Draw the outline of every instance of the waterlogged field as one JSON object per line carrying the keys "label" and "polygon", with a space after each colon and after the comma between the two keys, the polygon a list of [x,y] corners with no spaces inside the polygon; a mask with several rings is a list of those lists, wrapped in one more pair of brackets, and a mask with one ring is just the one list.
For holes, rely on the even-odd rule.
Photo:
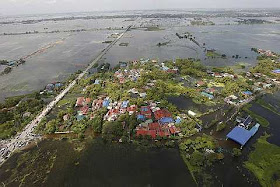
{"label": "waterlogged field", "polygon": [[111,143],[105,144],[101,141],[89,142],[87,144],[76,142],[69,143],[68,141],[42,141],[38,146],[22,153],[17,153],[2,166],[0,170],[0,182],[8,186],[87,186],[191,186],[196,186],[180,155],[178,150],[174,149],[147,149],[132,145],[112,144]]}
{"label": "waterlogged field", "polygon": [[[145,140],[138,145],[130,144],[106,143],[102,140],[88,138],[84,141],[76,140],[78,136],[74,135],[69,141],[55,140],[44,140],[37,146],[14,154],[0,169],[0,182],[6,186],[158,186],[195,186],[201,184],[232,186],[275,186],[279,185],[279,115],[279,93],[263,97],[244,108],[243,112],[250,115],[261,124],[261,128],[254,137],[250,139],[239,157],[233,155],[233,148],[239,148],[237,144],[225,140],[226,134],[236,125],[232,123],[218,130],[216,116],[222,117],[226,111],[233,114],[236,110],[224,105],[224,101],[215,105],[210,102],[202,104],[193,99],[180,96],[169,97],[168,101],[182,110],[192,110],[200,114],[205,112],[200,121],[205,125],[203,131],[194,136],[182,141],[178,148],[167,149],[162,146],[156,148],[157,142],[150,143]],[[201,59],[202,64],[208,66],[230,66],[237,72],[246,70],[257,63],[257,55],[251,48],[261,48],[279,53],[280,47],[276,41],[280,41],[280,25],[276,17],[256,18],[273,22],[264,24],[238,24],[239,18],[234,17],[213,17],[194,20],[195,16],[185,17],[176,15],[183,12],[170,11],[170,16],[158,18],[141,11],[133,12],[126,12],[93,14],[72,14],[81,17],[76,19],[62,19],[70,15],[47,15],[9,18],[0,18],[0,22],[12,21],[12,24],[0,24],[0,60],[17,60],[27,55],[32,54],[25,64],[13,68],[12,72],[0,77],[0,101],[9,96],[25,94],[42,89],[50,82],[66,80],[70,74],[83,69],[114,39],[111,34],[121,32],[137,18],[141,17],[133,28],[128,31],[123,38],[114,45],[101,61],[116,66],[121,61],[130,61],[145,58],[155,59],[160,61],[184,58],[194,58]],[[76,87],[75,92],[66,96],[50,114],[49,118],[55,118],[60,110],[73,103],[73,106],[83,87]],[[215,152],[215,158],[207,155],[205,149],[210,146]],[[187,77],[183,85],[191,84],[192,80]],[[205,17],[205,13],[199,11],[196,15]],[[158,13],[151,10],[150,14]],[[226,87],[222,82],[220,87]]]}
{"label": "waterlogged field", "polygon": [[[26,64],[13,69],[11,73],[0,77],[0,99],[2,100],[6,97],[28,93],[42,89],[47,83],[57,81],[63,81],[70,74],[80,69],[84,69],[89,62],[108,44],[101,42],[113,40],[107,37],[111,34],[120,32],[135,20],[136,17],[143,16],[136,24],[136,28],[127,33],[108,53],[102,60],[114,65],[121,61],[138,59],[144,57],[153,58],[162,61],[170,59],[183,58],[198,58],[202,60],[203,64],[213,66],[235,65],[241,62],[249,66],[256,63],[256,54],[250,51],[252,47],[267,49],[277,52],[280,51],[279,46],[276,41],[280,41],[280,36],[279,32],[280,28],[280,24],[268,24],[238,25],[235,18],[227,17],[229,18],[213,17],[206,21],[212,21],[216,25],[191,25],[193,17],[171,18],[147,18],[147,12],[140,12],[133,13],[129,11],[128,12],[92,13],[47,15],[20,17],[1,17],[1,22],[15,21],[13,24],[1,24],[0,29],[0,60],[16,60],[54,43],[53,46],[27,59]],[[215,49],[218,54],[225,54],[227,58],[208,58],[202,46],[208,49]],[[188,39],[180,39],[176,36],[176,32],[181,35],[187,33],[193,36],[200,46]],[[79,19],[61,20],[53,18],[63,18],[73,16],[79,17]],[[176,15],[183,12],[170,11],[169,13]],[[205,13],[199,11],[197,15],[204,15]],[[267,19],[276,22],[276,18]],[[150,14],[156,14],[156,11],[151,11]],[[233,55],[238,55],[238,58],[232,58]],[[120,47],[121,43],[127,44]],[[17,35],[6,35],[11,33]],[[29,31],[31,34],[24,34]],[[158,46],[159,42],[163,45]]]}

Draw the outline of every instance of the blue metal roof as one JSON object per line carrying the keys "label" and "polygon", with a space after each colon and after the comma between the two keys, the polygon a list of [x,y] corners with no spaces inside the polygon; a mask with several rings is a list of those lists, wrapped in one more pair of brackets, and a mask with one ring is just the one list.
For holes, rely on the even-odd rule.
{"label": "blue metal roof", "polygon": [[250,91],[245,91],[241,93],[243,93],[243,94],[247,95],[251,95],[254,94]]}
{"label": "blue metal roof", "polygon": [[213,99],[215,97],[213,95],[205,92],[201,92],[201,96],[202,95],[209,98],[209,99]]}
{"label": "blue metal roof", "polygon": [[140,120],[144,121],[145,120],[145,116],[140,114],[138,116],[137,114],[137,119]]}
{"label": "blue metal roof", "polygon": [[271,71],[274,73],[280,74],[280,69],[276,69],[276,70]]}
{"label": "blue metal roof", "polygon": [[175,121],[176,124],[182,123],[180,122],[182,121],[180,117],[177,117]]}
{"label": "blue metal roof", "polygon": [[234,128],[231,132],[227,134],[227,138],[231,139],[231,140],[235,141],[243,146],[244,145],[245,145],[250,138],[251,138],[252,134],[251,132],[243,128],[237,126],[237,127]]}
{"label": "blue metal roof", "polygon": [[122,108],[127,108],[128,106],[129,101],[127,100],[128,101],[123,101],[121,107]]}
{"label": "blue metal roof", "polygon": [[166,123],[170,123],[174,122],[173,118],[168,117],[164,117],[160,119],[159,122],[159,123],[163,124]]}
{"label": "blue metal roof", "polygon": [[260,125],[258,122],[256,125],[251,128],[249,132],[250,132],[252,136],[255,135],[258,130],[260,126]]}
{"label": "blue metal roof", "polygon": [[110,103],[110,100],[109,99],[105,99],[103,102],[103,107],[108,107]]}

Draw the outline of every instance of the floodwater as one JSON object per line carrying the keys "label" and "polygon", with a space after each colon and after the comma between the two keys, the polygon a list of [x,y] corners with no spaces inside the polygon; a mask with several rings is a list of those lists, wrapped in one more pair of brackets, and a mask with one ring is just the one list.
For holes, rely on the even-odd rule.
{"label": "floodwater", "polygon": [[[133,19],[130,17],[126,18],[125,15],[132,15],[139,16],[148,14],[149,12],[143,12],[139,11],[133,12],[129,11],[127,12],[87,13],[62,14],[54,15],[37,15],[10,17],[1,17],[0,21],[13,21],[34,20],[47,18],[77,16],[109,16],[122,14],[124,18],[106,18],[63,20],[52,20],[36,22],[29,24],[16,23],[10,24],[0,24],[0,59],[15,60],[34,52],[50,44],[59,42],[52,47],[27,59],[26,64],[13,69],[12,73],[0,77],[0,101],[9,96],[18,95],[33,92],[43,88],[47,83],[55,81],[63,81],[72,73],[80,69],[84,69],[97,54],[108,45],[101,43],[106,40],[113,40],[107,37],[113,33],[120,32],[130,24]],[[256,54],[250,51],[254,47],[269,49],[276,52],[280,52],[280,47],[276,41],[280,41],[280,24],[237,25],[236,18],[230,18],[219,17],[210,19],[217,24],[213,26],[190,26],[190,22],[193,18],[142,18],[136,23],[136,27],[146,27],[158,25],[162,30],[154,31],[145,31],[145,28],[141,28],[131,29],[104,57],[102,61],[116,65],[119,61],[132,60],[143,58],[157,59],[161,61],[179,58],[200,58],[203,64],[211,66],[218,66],[233,65],[240,62],[245,62],[252,65],[256,63]],[[177,33],[182,34],[187,32],[191,33],[200,45],[204,44],[209,49],[216,49],[218,53],[227,55],[228,59],[211,59],[205,58],[205,53],[203,49],[187,39],[179,39],[175,34]],[[41,32],[48,32],[57,30],[62,31],[58,33],[46,33],[15,35],[2,35],[5,33],[20,33],[36,31]],[[85,29],[88,31],[80,32],[62,32],[76,29]],[[169,42],[167,45],[159,47],[156,45],[159,43]],[[127,47],[118,46],[121,42],[128,43]],[[240,56],[239,60],[231,57],[237,54]],[[180,14],[181,12],[172,11],[173,14]],[[159,13],[152,10],[150,13]],[[203,15],[206,13],[198,12]]]}
{"label": "floodwater", "polygon": [[182,95],[180,96],[170,96],[167,98],[168,102],[172,103],[173,104],[181,110],[192,110],[197,111],[197,110],[203,113],[204,112],[206,112],[210,107],[207,106],[203,104],[198,104],[192,101],[192,98],[183,96]]}
{"label": "floodwater", "polygon": [[[38,147],[35,147],[24,154],[37,155],[34,160],[34,156],[25,157],[25,162],[23,158],[24,153],[16,154],[9,159],[0,169],[0,181],[5,183],[8,186],[17,186],[21,181],[23,186],[113,186],[191,186],[195,186],[193,179],[180,156],[178,149],[140,149],[138,146],[118,144],[105,144],[101,141],[97,140],[93,143],[86,146],[85,150],[80,153],[74,151],[71,144],[66,141],[55,141],[47,140],[40,143]],[[38,165],[42,164],[47,165],[46,160],[50,160],[55,157],[51,170],[48,166],[45,166],[37,173],[33,171],[39,169]],[[26,179],[17,181],[16,177],[20,178],[29,173],[29,175]],[[15,171],[17,175],[10,175]],[[45,173],[48,169],[50,172]],[[22,169],[25,165],[26,169]]]}
{"label": "floodwater", "polygon": [[[123,47],[116,45],[107,53],[106,58],[108,62],[117,63],[122,60],[133,60],[143,58],[157,59],[161,61],[179,58],[197,58],[201,59],[203,64],[211,66],[219,66],[234,65],[240,62],[244,62],[250,65],[256,64],[256,60],[257,54],[251,51],[251,48],[256,47],[258,48],[269,49],[276,52],[280,52],[280,47],[276,41],[280,41],[280,25],[225,25],[203,26],[191,26],[169,27],[161,27],[166,30],[154,31],[146,31],[143,29],[132,30],[129,34],[130,37],[122,38],[118,43],[129,43],[128,47]],[[187,39],[180,39],[174,34],[178,33],[180,34],[189,32],[196,37],[197,42],[202,46],[203,42],[208,49],[215,49],[218,53],[227,55],[227,59],[223,59],[219,58],[211,59],[206,58],[204,50],[192,42]],[[157,45],[158,43],[162,43],[170,41],[167,45],[159,47]],[[239,59],[232,58],[233,55],[240,55]]]}
{"label": "floodwater", "polygon": [[[267,140],[270,143],[280,146],[280,122],[279,124],[280,115],[273,112],[263,107],[256,103],[253,103],[252,107],[249,109],[251,110],[257,114],[263,117],[269,122],[269,126],[268,129],[265,129],[266,132],[271,135]],[[278,92],[274,95],[267,95],[263,98],[264,100],[265,101],[272,104],[272,105],[276,106],[275,108],[279,111],[279,102],[280,98],[279,96],[279,92]]]}

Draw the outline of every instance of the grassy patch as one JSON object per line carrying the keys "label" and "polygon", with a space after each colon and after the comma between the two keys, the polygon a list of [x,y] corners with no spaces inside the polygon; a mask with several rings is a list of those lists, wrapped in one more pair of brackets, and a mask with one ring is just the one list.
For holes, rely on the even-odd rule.
{"label": "grassy patch", "polygon": [[217,58],[215,57],[220,57],[222,56],[218,53],[214,51],[207,51],[206,56],[208,57]]}
{"label": "grassy patch", "polygon": [[58,102],[58,106],[62,106],[67,104],[71,102],[70,101],[69,99],[63,99]]}
{"label": "grassy patch", "polygon": [[250,104],[246,104],[248,105],[244,106],[242,110],[243,110],[247,113],[258,122],[261,126],[266,127],[270,126],[269,125],[269,123],[266,119],[259,115],[251,111],[250,108],[252,105]]}
{"label": "grassy patch", "polygon": [[191,174],[193,179],[194,180],[196,184],[198,184],[196,179],[195,176],[194,172],[197,171],[195,169],[190,163],[186,157],[186,155],[182,153],[180,154],[183,160]]}
{"label": "grassy patch", "polygon": [[213,82],[210,82],[208,85],[208,87],[223,87],[221,88],[225,87],[225,84],[223,83]]}
{"label": "grassy patch", "polygon": [[257,143],[254,145],[255,149],[249,156],[249,160],[244,163],[246,168],[253,172],[256,177],[257,177],[259,181],[262,186],[276,186],[280,179],[280,147],[274,145],[267,142],[266,139],[269,135],[265,135],[258,139]]}
{"label": "grassy patch", "polygon": [[148,27],[144,30],[147,31],[158,31],[165,30],[158,27]]}

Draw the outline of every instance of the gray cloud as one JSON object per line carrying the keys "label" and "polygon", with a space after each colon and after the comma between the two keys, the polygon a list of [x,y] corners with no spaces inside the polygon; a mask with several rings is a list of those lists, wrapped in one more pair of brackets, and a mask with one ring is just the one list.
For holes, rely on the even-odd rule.
{"label": "gray cloud", "polygon": [[276,8],[280,8],[280,0],[215,0],[0,0],[0,14],[21,14],[44,13],[67,12],[92,11],[115,10],[131,10],[148,9],[152,9],[187,8]]}

